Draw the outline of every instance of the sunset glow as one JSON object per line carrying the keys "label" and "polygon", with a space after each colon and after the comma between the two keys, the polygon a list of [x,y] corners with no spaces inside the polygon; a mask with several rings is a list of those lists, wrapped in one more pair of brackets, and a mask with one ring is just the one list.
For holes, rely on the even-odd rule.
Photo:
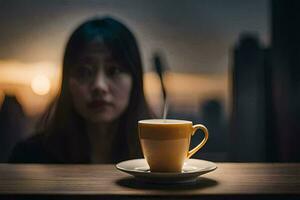
{"label": "sunset glow", "polygon": [[[45,62],[35,63],[5,62],[0,62],[0,106],[5,94],[14,95],[18,99],[24,110],[29,115],[34,115],[43,112],[58,93],[60,89],[61,73],[61,68],[52,63]],[[189,112],[191,113],[198,112],[200,106],[207,100],[216,99],[223,101],[226,110],[228,111],[229,99],[228,84],[228,78],[226,74],[222,74],[218,75],[214,74],[194,74],[184,73],[168,72],[165,76],[165,82],[170,106],[178,112]],[[147,72],[144,76],[144,87],[146,98],[152,108],[155,112],[159,113],[162,108],[162,97],[159,79],[155,73],[151,72]]]}
{"label": "sunset glow", "polygon": [[31,116],[39,114],[44,111],[52,100],[54,99],[58,92],[60,87],[61,73],[60,68],[57,64],[49,62],[26,63],[10,60],[6,61],[0,61],[0,104],[1,106],[5,94],[6,95],[11,95],[15,96],[21,105],[26,114]]}
{"label": "sunset glow", "polygon": [[50,90],[50,82],[48,78],[46,76],[42,75],[38,75],[34,77],[31,83],[31,87],[34,93],[36,93],[38,95],[46,95]]}

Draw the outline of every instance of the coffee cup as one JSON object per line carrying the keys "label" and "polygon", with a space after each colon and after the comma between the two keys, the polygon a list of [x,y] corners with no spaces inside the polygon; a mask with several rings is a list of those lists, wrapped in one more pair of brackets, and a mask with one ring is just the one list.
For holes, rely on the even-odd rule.
{"label": "coffee cup", "polygon": [[[150,172],[182,172],[183,165],[186,159],[188,159],[200,149],[202,148],[207,141],[208,137],[208,130],[204,125],[200,124],[193,125],[191,121],[184,120],[168,119],[148,119],[138,121],[139,137],[143,153],[143,154],[150,168]],[[198,129],[201,129],[204,134],[204,138],[196,147],[189,151],[191,138]]]}

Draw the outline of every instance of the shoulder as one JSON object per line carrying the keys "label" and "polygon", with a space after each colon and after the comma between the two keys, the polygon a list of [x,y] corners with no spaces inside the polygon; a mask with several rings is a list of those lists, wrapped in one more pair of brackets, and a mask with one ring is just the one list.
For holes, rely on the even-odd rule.
{"label": "shoulder", "polygon": [[51,163],[52,161],[50,157],[45,150],[44,145],[44,137],[45,137],[43,133],[38,133],[31,136],[31,137],[16,144],[9,159],[10,164],[11,163]]}

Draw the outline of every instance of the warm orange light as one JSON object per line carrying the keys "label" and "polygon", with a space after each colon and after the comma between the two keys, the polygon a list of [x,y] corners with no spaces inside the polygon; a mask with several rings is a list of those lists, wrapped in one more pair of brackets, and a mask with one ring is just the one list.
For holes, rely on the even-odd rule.
{"label": "warm orange light", "polygon": [[53,101],[56,96],[58,92],[60,87],[61,73],[61,68],[58,64],[46,61],[33,63],[26,63],[10,60],[0,60],[0,107],[3,100],[4,95],[14,95],[22,106],[22,107],[27,116],[33,116],[41,113],[48,107],[49,103]]}
{"label": "warm orange light", "polygon": [[[15,95],[22,106],[26,114],[33,116],[44,111],[52,100],[56,97],[59,91],[61,82],[61,67],[57,64],[49,62],[29,63],[23,63],[15,61],[0,61],[0,108],[5,94]],[[216,98],[217,99],[224,100],[226,111],[229,111],[229,78],[227,74],[190,74],[171,72],[165,73],[165,84],[167,91],[170,106],[174,112],[184,112],[197,113],[205,101]],[[144,78],[145,95],[150,105],[156,113],[161,113],[162,107],[162,96],[159,78],[154,72],[146,72]]]}
{"label": "warm orange light", "polygon": [[[178,112],[184,112],[197,113],[201,105],[206,101],[212,99],[219,99],[225,101],[225,108],[228,112],[229,99],[228,86],[228,78],[226,74],[212,75],[214,74],[191,74],[168,72],[165,77],[165,84],[167,91],[169,103],[172,107],[172,109]],[[146,97],[150,105],[156,113],[160,113],[162,109],[162,96],[159,79],[156,74],[150,72],[145,74],[145,82],[144,86],[145,92]]]}
{"label": "warm orange light", "polygon": [[34,77],[31,82],[31,87],[34,93],[38,95],[45,95],[49,93],[50,89],[50,81],[46,76],[42,75],[38,75]]}

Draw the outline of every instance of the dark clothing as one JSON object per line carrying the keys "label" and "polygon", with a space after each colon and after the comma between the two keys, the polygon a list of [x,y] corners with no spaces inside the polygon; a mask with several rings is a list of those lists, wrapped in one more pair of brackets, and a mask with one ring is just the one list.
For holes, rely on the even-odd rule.
{"label": "dark clothing", "polygon": [[[16,144],[8,161],[8,162],[13,163],[31,163],[54,164],[87,164],[92,163],[90,156],[88,142],[85,137],[80,138],[73,141],[71,139],[75,137],[69,138],[65,137],[55,138],[54,142],[50,140],[45,133],[36,134],[29,138]],[[140,158],[141,156],[137,156],[131,157],[126,154],[123,155],[122,153],[126,152],[126,145],[123,149],[119,149],[115,148],[115,152],[112,156],[112,160],[106,163],[117,163],[124,160],[129,159]],[[117,141],[122,143],[114,146],[122,146],[123,141]]]}
{"label": "dark clothing", "polygon": [[41,134],[37,134],[25,140],[20,142],[15,146],[9,159],[10,164],[11,163],[62,163],[58,161],[60,160],[54,158],[51,154],[47,152],[45,146],[44,148],[43,142],[44,136]]}

